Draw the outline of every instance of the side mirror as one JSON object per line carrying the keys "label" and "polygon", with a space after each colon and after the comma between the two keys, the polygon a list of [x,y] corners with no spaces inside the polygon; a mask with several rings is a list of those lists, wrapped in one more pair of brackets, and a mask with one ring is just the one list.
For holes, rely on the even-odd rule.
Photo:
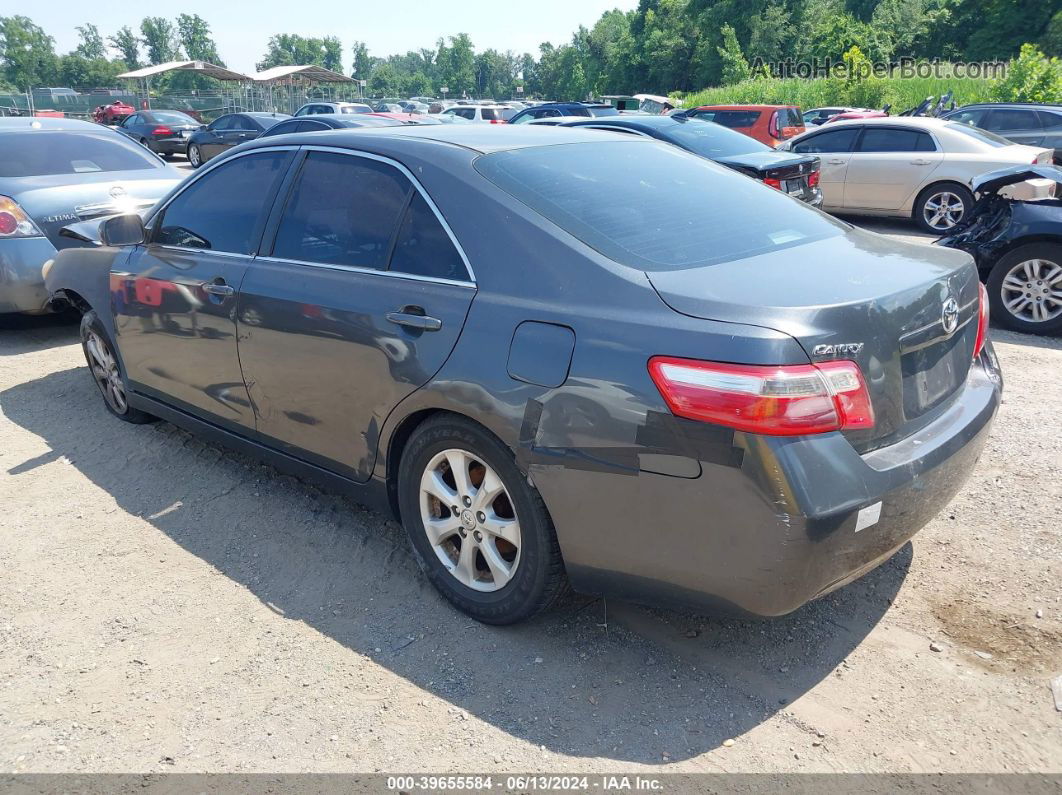
{"label": "side mirror", "polygon": [[100,239],[103,245],[117,247],[138,245],[144,242],[145,232],[141,217],[136,214],[125,214],[110,218],[102,222],[100,226]]}

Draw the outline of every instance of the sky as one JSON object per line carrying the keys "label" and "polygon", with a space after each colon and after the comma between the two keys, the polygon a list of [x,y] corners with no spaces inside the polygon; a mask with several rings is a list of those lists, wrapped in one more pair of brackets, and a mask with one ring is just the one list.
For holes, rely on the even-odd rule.
{"label": "sky", "polygon": [[344,71],[351,72],[351,42],[365,40],[372,55],[381,56],[435,46],[438,37],[468,32],[477,51],[492,47],[500,51],[530,52],[537,55],[539,43],[549,41],[555,44],[567,42],[580,23],[590,28],[603,12],[612,8],[633,9],[638,0],[539,0],[525,5],[495,0],[449,0],[445,2],[417,2],[413,0],[308,0],[304,4],[283,0],[225,1],[183,0],[179,3],[157,5],[114,0],[90,4],[80,0],[44,0],[38,5],[9,10],[29,17],[55,39],[57,53],[72,51],[79,41],[76,26],[91,20],[106,38],[125,24],[138,31],[143,16],[160,15],[175,19],[178,13],[198,14],[209,22],[221,57],[229,67],[247,74],[264,54],[269,36],[278,33],[295,33],[305,36],[337,35],[344,44]]}

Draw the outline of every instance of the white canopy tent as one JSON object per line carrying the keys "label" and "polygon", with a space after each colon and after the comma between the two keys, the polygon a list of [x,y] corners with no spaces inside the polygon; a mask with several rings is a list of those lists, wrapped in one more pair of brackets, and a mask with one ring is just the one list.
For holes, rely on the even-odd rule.
{"label": "white canopy tent", "polygon": [[225,67],[198,60],[174,61],[149,66],[120,74],[117,78],[137,81],[138,88],[137,94],[142,98],[141,103],[148,109],[151,105],[151,78],[170,72],[190,72],[226,82],[239,84],[239,88],[235,91],[230,92],[229,103],[234,110],[238,105],[237,96],[242,94],[243,85],[251,83],[253,78]]}
{"label": "white canopy tent", "polygon": [[270,68],[256,74],[252,79],[265,91],[261,94],[262,110],[278,112],[292,112],[311,98],[307,89],[318,84],[348,84],[357,82],[353,78],[317,65],[284,65]]}

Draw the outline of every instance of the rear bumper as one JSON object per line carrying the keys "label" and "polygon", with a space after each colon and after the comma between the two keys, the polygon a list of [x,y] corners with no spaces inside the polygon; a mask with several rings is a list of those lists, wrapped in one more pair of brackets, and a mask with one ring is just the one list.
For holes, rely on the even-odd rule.
{"label": "rear bumper", "polygon": [[178,138],[153,139],[149,143],[150,148],[161,154],[181,154],[185,153],[189,142],[189,138]]}
{"label": "rear bumper", "polygon": [[532,465],[531,474],[552,514],[571,581],[577,590],[634,601],[688,607],[738,615],[780,616],[859,576],[890,557],[949,502],[965,482],[983,448],[1000,399],[1002,385],[994,355],[989,345],[959,394],[926,428],[894,445],[860,456],[840,433],[788,438],[733,434],[734,455],[700,460],[701,477],[681,478],[641,471],[631,475]]}
{"label": "rear bumper", "polygon": [[44,283],[42,268],[45,263],[56,255],[55,247],[44,236],[0,241],[0,314],[11,313],[40,313],[46,311],[49,299]]}

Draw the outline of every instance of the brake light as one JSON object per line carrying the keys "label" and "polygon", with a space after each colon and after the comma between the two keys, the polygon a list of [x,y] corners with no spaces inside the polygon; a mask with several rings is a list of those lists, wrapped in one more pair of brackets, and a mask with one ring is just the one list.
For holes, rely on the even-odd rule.
{"label": "brake light", "polygon": [[769,366],[728,364],[659,356],[649,360],[649,374],[675,416],[713,423],[752,433],[787,436],[870,428],[874,427],[874,415],[868,391],[860,369],[854,361],[840,361],[803,365]]}
{"label": "brake light", "polygon": [[781,190],[781,180],[774,178],[768,177],[763,179],[764,184],[776,189]]}
{"label": "brake light", "polygon": [[171,135],[174,133],[170,127],[163,125],[161,125],[156,127],[152,130],[152,134],[157,135]]}
{"label": "brake light", "polygon": [[506,122],[505,120],[501,119],[491,119],[489,120],[491,124],[505,124]]}
{"label": "brake light", "polygon": [[980,355],[988,338],[989,318],[989,299],[986,287],[983,283],[979,283],[979,303],[977,333],[976,334],[973,355],[975,361]]}
{"label": "brake light", "polygon": [[6,196],[0,196],[0,239],[8,239],[26,237],[35,237],[43,235],[39,229],[30,218],[14,200]]}
{"label": "brake light", "polygon": [[820,170],[814,170],[808,174],[808,186],[811,188],[818,187],[820,180]]}

